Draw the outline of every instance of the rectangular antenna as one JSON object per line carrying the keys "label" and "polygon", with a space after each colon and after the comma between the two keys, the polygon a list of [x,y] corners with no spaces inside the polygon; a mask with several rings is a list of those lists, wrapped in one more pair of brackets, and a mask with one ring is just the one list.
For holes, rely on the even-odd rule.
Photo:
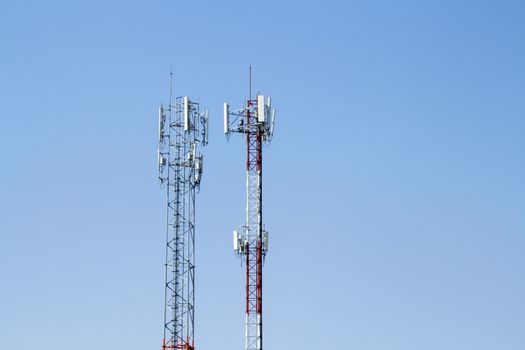
{"label": "rectangular antenna", "polygon": [[162,142],[163,138],[164,120],[164,113],[162,104],[159,108],[159,142]]}
{"label": "rectangular antenna", "polygon": [[265,100],[264,95],[257,95],[257,110],[258,122],[263,123],[265,122]]}
{"label": "rectangular antenna", "polygon": [[273,136],[275,121],[276,110],[274,109],[273,108],[272,113],[271,122],[269,132],[271,138]]}
{"label": "rectangular antenna", "polygon": [[227,134],[229,133],[229,106],[226,101],[225,103],[224,101],[224,133]]}
{"label": "rectangular antenna", "polygon": [[209,119],[208,110],[206,110],[205,113],[205,118],[204,135],[204,145],[207,145],[208,143],[209,124]]}
{"label": "rectangular antenna", "polygon": [[185,96],[183,99],[183,109],[184,126],[184,130],[187,131],[189,130],[189,101],[188,97]]}

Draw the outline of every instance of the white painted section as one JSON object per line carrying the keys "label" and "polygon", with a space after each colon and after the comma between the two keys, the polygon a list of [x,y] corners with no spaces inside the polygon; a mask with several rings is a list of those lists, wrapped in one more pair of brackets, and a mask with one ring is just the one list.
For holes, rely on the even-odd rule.
{"label": "white painted section", "polygon": [[245,349],[248,349],[248,345],[249,341],[248,336],[248,328],[249,326],[248,315],[246,312],[245,321]]}
{"label": "white painted section", "polygon": [[257,315],[257,331],[256,336],[257,334],[256,343],[257,349],[261,349],[261,343],[262,331],[261,327],[262,323],[261,315],[259,312]]}

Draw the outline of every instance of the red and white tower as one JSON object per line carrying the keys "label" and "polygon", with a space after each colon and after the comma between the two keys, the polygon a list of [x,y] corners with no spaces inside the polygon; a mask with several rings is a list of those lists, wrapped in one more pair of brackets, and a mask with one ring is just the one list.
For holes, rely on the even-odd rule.
{"label": "red and white tower", "polygon": [[240,133],[245,135],[246,139],[247,159],[246,157],[247,185],[246,221],[238,230],[233,231],[233,243],[236,254],[241,258],[246,269],[246,310],[245,350],[261,350],[263,345],[262,312],[262,302],[263,262],[268,249],[268,234],[264,227],[262,217],[262,145],[272,140],[275,118],[275,110],[271,108],[271,98],[258,93],[255,99],[251,99],[251,67],[250,70],[250,95],[242,109],[231,111],[228,103],[224,102],[224,131],[227,137],[232,133]]}

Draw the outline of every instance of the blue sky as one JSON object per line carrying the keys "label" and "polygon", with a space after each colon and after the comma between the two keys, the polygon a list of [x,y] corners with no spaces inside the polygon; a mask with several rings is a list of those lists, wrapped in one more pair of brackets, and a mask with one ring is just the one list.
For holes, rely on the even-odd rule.
{"label": "blue sky", "polygon": [[243,272],[231,248],[231,230],[244,220],[244,146],[239,137],[226,141],[222,134],[222,102],[240,106],[248,91],[247,65],[254,65],[254,89],[270,94],[278,110],[275,140],[264,152],[264,212],[271,245],[265,267],[265,345],[267,349],[453,350],[524,350],[525,304],[525,184],[525,5],[520,1],[326,1],[320,2],[248,1],[1,1],[0,6],[0,156],[2,160],[0,175],[0,349],[159,349],[162,333],[164,226],[164,198],[156,179],[157,105],[168,98],[168,72],[173,64],[175,94],[195,97],[210,110],[211,141],[205,152],[204,176],[197,206],[197,349],[241,349],[243,345]]}

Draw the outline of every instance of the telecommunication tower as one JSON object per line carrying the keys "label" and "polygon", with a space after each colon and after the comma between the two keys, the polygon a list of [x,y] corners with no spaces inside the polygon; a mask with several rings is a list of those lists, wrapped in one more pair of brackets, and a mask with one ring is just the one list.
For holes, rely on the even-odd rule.
{"label": "telecommunication tower", "polygon": [[263,345],[262,320],[262,276],[263,264],[268,248],[268,233],[264,227],[262,217],[262,147],[263,143],[269,144],[273,135],[275,120],[275,109],[271,109],[271,98],[258,93],[255,99],[251,99],[251,66],[250,68],[250,93],[245,105],[240,109],[231,111],[228,103],[224,102],[224,132],[228,138],[231,133],[237,133],[244,134],[246,138],[247,155],[246,162],[247,180],[246,184],[247,188],[246,221],[241,227],[233,232],[233,240],[234,250],[246,267],[245,344],[245,350],[261,350]]}
{"label": "telecommunication tower", "polygon": [[208,142],[208,110],[201,112],[199,104],[186,97],[178,97],[172,102],[172,73],[170,73],[170,101],[166,109],[161,105],[159,109],[159,140],[158,159],[159,181],[165,186],[167,199],[165,276],[163,349],[180,349],[195,350],[194,331],[194,310],[195,296],[194,292],[195,270],[195,194],[200,185],[203,169],[203,156],[199,150],[201,146],[206,146]]}

